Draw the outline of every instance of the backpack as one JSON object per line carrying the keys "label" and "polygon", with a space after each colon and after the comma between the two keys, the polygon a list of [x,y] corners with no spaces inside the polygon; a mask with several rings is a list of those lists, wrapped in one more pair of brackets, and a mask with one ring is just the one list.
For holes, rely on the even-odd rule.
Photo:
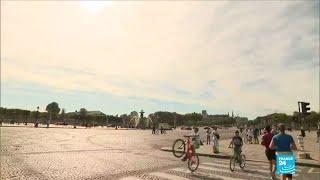
{"label": "backpack", "polygon": [[218,133],[214,133],[214,135],[218,138],[216,139],[220,139],[220,135]]}

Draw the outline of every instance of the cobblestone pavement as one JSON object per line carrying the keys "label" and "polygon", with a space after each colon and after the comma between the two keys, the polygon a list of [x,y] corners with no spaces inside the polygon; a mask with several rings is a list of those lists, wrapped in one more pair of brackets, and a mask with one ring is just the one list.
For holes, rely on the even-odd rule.
{"label": "cobblestone pavement", "polygon": [[[178,130],[174,131],[169,131],[164,135],[151,135],[151,130],[108,130],[103,128],[81,129],[49,128],[41,128],[1,127],[1,179],[97,179],[208,179],[264,179],[268,178],[268,165],[264,163],[249,162],[245,172],[238,168],[233,174],[228,168],[229,160],[207,158],[201,157],[199,169],[194,173],[190,173],[187,169],[186,163],[175,157],[170,153],[159,150],[164,146],[170,146],[174,140],[191,132]],[[305,169],[301,167],[300,172],[308,171],[311,178],[312,173],[317,178],[319,169]],[[222,138],[228,138],[230,132],[221,130]],[[298,179],[302,177],[299,173],[294,177]]]}
{"label": "cobblestone pavement", "polygon": [[150,130],[113,130],[102,128],[81,129],[63,128],[43,128],[21,127],[1,127],[1,179],[107,179],[115,179],[128,176],[141,174],[141,173],[161,170],[176,167],[180,167],[182,162],[167,153],[159,149],[164,146],[170,146],[175,139],[180,138],[185,134],[189,134],[191,131],[180,131],[182,130],[168,131],[163,135],[152,135]]}
{"label": "cobblestone pavement", "polygon": [[[164,170],[149,172],[143,174],[139,174],[134,176],[128,176],[122,179],[132,180],[139,179],[161,179],[184,180],[193,179],[223,180],[221,179],[230,180],[259,180],[270,179],[269,166],[267,163],[261,162],[247,162],[245,167],[243,170],[238,167],[237,166],[234,172],[229,171],[229,160],[225,159],[218,159],[214,158],[200,157],[200,163],[199,168],[193,173],[190,172],[185,163],[178,167],[169,168]],[[296,170],[296,174],[293,175],[293,179],[300,180],[304,180],[306,179],[311,180],[315,180],[319,179],[319,175],[310,173],[310,169],[306,167],[297,166]],[[313,173],[319,171],[320,169],[313,169]],[[280,179],[279,175],[277,178]]]}

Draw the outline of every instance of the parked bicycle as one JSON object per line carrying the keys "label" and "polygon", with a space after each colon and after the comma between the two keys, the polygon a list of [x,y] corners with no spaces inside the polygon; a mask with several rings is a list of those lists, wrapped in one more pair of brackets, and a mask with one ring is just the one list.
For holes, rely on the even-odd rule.
{"label": "parked bicycle", "polygon": [[186,140],[180,139],[175,140],[172,147],[173,155],[178,158],[180,158],[184,155],[186,154],[188,162],[188,166],[189,170],[193,172],[196,171],[199,165],[199,158],[197,154],[193,151],[192,142],[192,138],[196,136],[183,136],[187,138]]}
{"label": "parked bicycle", "polygon": [[[240,168],[243,169],[246,165],[246,157],[241,151],[240,154],[233,154],[230,159],[230,170],[233,171],[235,170],[235,164],[238,163],[239,163]],[[234,149],[232,148],[234,147],[230,146],[227,148],[230,148]]]}

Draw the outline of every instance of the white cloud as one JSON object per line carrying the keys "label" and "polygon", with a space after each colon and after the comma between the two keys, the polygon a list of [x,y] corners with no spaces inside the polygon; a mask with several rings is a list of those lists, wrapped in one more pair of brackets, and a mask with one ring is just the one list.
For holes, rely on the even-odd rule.
{"label": "white cloud", "polygon": [[[270,113],[271,109],[289,113],[296,110],[296,101],[301,100],[311,101],[312,109],[319,109],[319,67],[313,67],[309,64],[319,64],[319,20],[317,14],[318,7],[315,3],[283,2],[226,2],[222,1],[208,2],[114,2],[95,13],[85,11],[78,2],[1,2],[1,30],[2,60],[2,79],[30,81],[66,91],[71,90],[93,90],[106,92],[122,96],[132,96],[187,103],[193,103],[213,109],[221,109],[225,111],[235,110],[251,117],[265,113]],[[260,80],[264,80],[254,88],[244,86]],[[208,81],[216,80],[214,87],[210,87]]]}

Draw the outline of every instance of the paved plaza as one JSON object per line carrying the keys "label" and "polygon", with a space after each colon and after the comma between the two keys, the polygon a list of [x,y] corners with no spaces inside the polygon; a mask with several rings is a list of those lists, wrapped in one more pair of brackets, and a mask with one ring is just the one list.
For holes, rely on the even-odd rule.
{"label": "paved plaza", "polygon": [[[160,147],[165,147],[170,146],[175,139],[180,138],[184,135],[190,133],[190,131],[175,130],[162,135],[151,135],[151,130],[118,130],[102,128],[79,128],[75,129],[69,128],[43,128],[21,127],[1,127],[1,179],[156,179],[179,179],[183,180],[188,179],[228,179],[232,180],[239,179],[269,179],[268,163],[264,162],[256,162],[248,161],[246,167],[243,171],[238,167],[235,172],[231,172],[228,167],[229,160],[206,157],[200,157],[200,165],[198,170],[194,173],[190,173],[186,163],[176,158],[169,152],[162,151]],[[318,179],[320,169],[302,166],[297,166],[297,174],[294,175],[294,179]],[[222,139],[228,139],[232,134],[232,130],[221,130]]]}

